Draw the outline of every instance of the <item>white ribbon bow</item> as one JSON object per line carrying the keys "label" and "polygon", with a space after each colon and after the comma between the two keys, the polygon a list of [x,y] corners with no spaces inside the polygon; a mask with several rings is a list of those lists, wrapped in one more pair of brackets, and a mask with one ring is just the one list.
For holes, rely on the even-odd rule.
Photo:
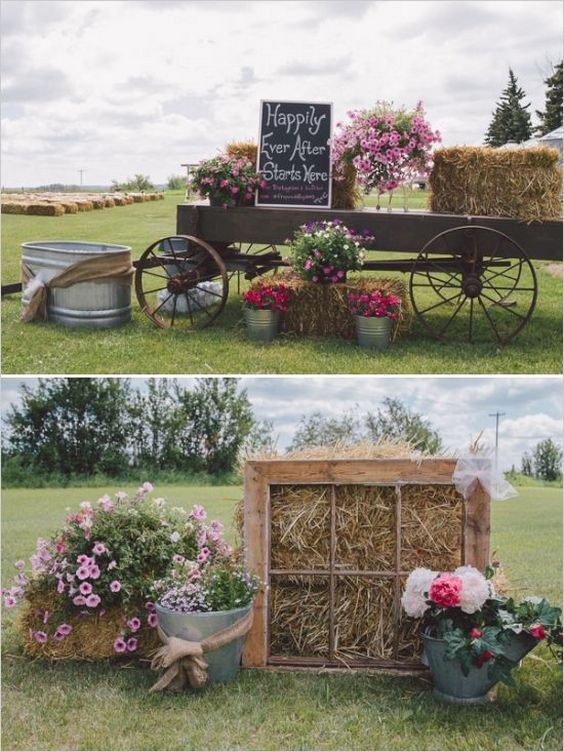
{"label": "white ribbon bow", "polygon": [[505,500],[517,496],[518,492],[505,478],[501,472],[496,472],[490,456],[482,454],[483,455],[472,455],[459,458],[453,474],[453,482],[458,492],[466,499],[470,497],[479,483],[490,496],[492,500]]}

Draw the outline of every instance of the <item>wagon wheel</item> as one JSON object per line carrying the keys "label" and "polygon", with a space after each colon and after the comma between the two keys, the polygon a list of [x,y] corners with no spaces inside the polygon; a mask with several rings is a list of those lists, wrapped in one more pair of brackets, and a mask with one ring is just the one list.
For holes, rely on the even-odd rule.
{"label": "wagon wheel", "polygon": [[[258,256],[278,252],[276,246],[273,244],[268,244],[254,243],[248,244],[237,241],[231,244],[231,248],[235,250],[237,254],[243,254],[249,256]],[[240,294],[241,283],[240,285],[241,276],[245,272],[238,271],[234,271],[229,274],[229,281],[236,275],[237,277],[237,293]],[[272,270],[275,274],[278,268],[277,267]],[[245,277],[248,279],[251,277]]]}
{"label": "wagon wheel", "polygon": [[537,285],[535,271],[525,251],[514,241],[502,232],[482,226],[465,226],[442,232],[429,241],[420,252],[412,267],[410,279],[410,295],[414,312],[428,332],[440,340],[493,341],[501,345],[506,344],[526,325],[531,317],[537,297]]}
{"label": "wagon wheel", "polygon": [[138,301],[142,311],[160,328],[179,326],[189,330],[195,330],[207,327],[216,319],[224,307],[228,296],[229,282],[223,260],[214,248],[199,238],[186,235],[176,235],[159,239],[147,248],[136,263],[135,288]]}

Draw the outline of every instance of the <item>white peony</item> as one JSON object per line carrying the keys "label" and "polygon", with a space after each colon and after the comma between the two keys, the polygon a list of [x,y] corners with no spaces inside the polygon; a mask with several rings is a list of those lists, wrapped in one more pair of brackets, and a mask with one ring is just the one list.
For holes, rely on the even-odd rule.
{"label": "white peony", "polygon": [[453,573],[462,580],[462,587],[460,597],[460,607],[462,611],[468,614],[472,614],[481,609],[486,601],[490,596],[490,587],[485,577],[476,568],[466,565],[457,568]]}
{"label": "white peony", "polygon": [[403,608],[408,616],[418,618],[422,616],[428,608],[426,601],[426,595],[428,592],[431,584],[437,573],[425,568],[417,568],[410,573],[407,579],[404,593],[401,600]]}

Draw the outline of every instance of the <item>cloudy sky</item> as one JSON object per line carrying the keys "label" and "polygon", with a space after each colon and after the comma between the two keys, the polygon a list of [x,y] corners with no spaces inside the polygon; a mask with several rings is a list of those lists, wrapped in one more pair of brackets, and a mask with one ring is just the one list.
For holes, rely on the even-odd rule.
{"label": "cloudy sky", "polygon": [[130,0],[2,0],[2,185],[9,187],[79,182],[78,169],[84,169],[85,184],[105,184],[143,172],[159,183],[182,171],[179,164],[213,156],[228,140],[256,139],[260,99],[334,102],[335,122],[349,109],[368,107],[381,98],[412,107],[422,98],[433,127],[440,129],[446,144],[480,143],[512,66],[531,103],[531,111],[544,108],[544,79],[562,55],[562,4],[557,1],[504,1],[304,0],[300,1]]}
{"label": "cloudy sky", "polygon": [[[489,415],[498,411],[506,414],[500,420],[500,468],[509,469],[513,463],[519,468],[522,453],[533,449],[540,440],[550,438],[562,444],[562,418],[561,379],[557,377],[488,377],[474,378],[392,377],[320,377],[245,377],[241,381],[247,391],[257,418],[273,420],[280,450],[285,448],[290,442],[302,416],[318,411],[327,416],[336,417],[358,405],[359,412],[376,412],[385,397],[399,398],[412,410],[424,415],[439,431],[445,444],[450,450],[463,452],[483,429],[482,440],[492,448],[495,444],[495,419]],[[11,403],[17,403],[22,383],[34,386],[38,379],[3,378],[1,400],[3,416]],[[131,379],[134,386],[143,387],[143,379]],[[189,386],[194,379],[178,379]]]}

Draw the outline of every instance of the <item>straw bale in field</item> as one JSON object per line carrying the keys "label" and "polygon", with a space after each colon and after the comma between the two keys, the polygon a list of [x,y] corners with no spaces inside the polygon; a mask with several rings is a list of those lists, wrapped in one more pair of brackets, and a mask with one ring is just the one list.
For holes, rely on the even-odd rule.
{"label": "straw bale in field", "polygon": [[93,205],[93,209],[97,210],[102,209],[104,209],[106,205],[105,200],[101,198],[90,198],[91,202]]}
{"label": "straw bale in field", "polygon": [[356,336],[354,319],[349,310],[347,294],[351,291],[365,291],[370,292],[378,289],[397,296],[401,300],[398,317],[394,322],[392,339],[408,330],[411,315],[406,284],[401,278],[379,278],[357,275],[349,275],[345,284],[322,284],[305,281],[293,273],[282,273],[271,277],[272,282],[284,282],[289,289],[288,309],[282,318],[282,330],[287,333],[318,336],[334,336],[353,340]]}
{"label": "straw bale in field", "polygon": [[329,564],[330,529],[330,487],[314,485],[287,486],[272,486],[271,493],[271,533],[272,567],[279,569],[297,569],[328,568]]}
{"label": "straw bale in field", "polygon": [[401,488],[402,501],[401,508],[401,568],[405,573],[419,566],[424,566],[430,569],[440,571],[451,571],[462,564],[462,553],[464,510],[464,499],[456,490],[454,486],[432,485],[407,485]]}
{"label": "straw bale in field", "polygon": [[74,214],[78,213],[79,209],[78,208],[78,204],[74,202],[61,202],[61,207],[62,205],[65,213],[66,214]]}
{"label": "straw bale in field", "polygon": [[431,190],[430,207],[433,212],[474,215],[511,217],[526,222],[559,219],[562,215],[562,171],[559,165],[559,150],[546,147],[538,147],[502,150],[485,147],[451,147],[435,151],[433,168],[429,180]]}
{"label": "straw bale in field", "polygon": [[145,201],[145,196],[142,194],[135,194],[132,196],[134,204],[135,203],[141,203]]}
{"label": "straw bale in field", "polygon": [[52,216],[60,216],[64,215],[65,211],[62,205],[58,203],[31,203],[27,205],[26,212],[27,215]]}
{"label": "straw bale in field", "polygon": [[327,657],[329,647],[329,587],[327,578],[312,576],[272,576],[270,591],[270,651],[272,655],[281,655],[315,657]]}
{"label": "straw bale in field", "polygon": [[103,199],[105,207],[106,208],[112,208],[116,206],[115,201],[113,198],[105,198]]}
{"label": "straw bale in field", "polygon": [[[73,628],[72,632],[61,641],[56,641],[51,638],[45,643],[39,643],[30,634],[35,631],[42,631],[44,627],[43,622],[44,613],[55,614],[58,608],[57,596],[50,592],[41,592],[30,595],[20,617],[20,623],[24,652],[27,656],[63,660],[87,660],[94,661],[116,657],[113,644],[124,626],[124,614],[119,608],[108,609],[104,614],[78,614],[67,621]],[[144,626],[134,635],[138,640],[138,648],[134,656],[146,657],[155,649],[160,646],[157,630]]]}
{"label": "straw bale in field", "polygon": [[356,170],[352,164],[346,164],[344,171],[343,180],[332,180],[332,188],[331,209],[351,210],[356,208],[360,203],[362,199],[362,193],[356,181]]}
{"label": "straw bale in field", "polygon": [[20,202],[3,202],[1,206],[1,212],[7,214],[16,214],[21,215],[26,214],[27,204]]}
{"label": "straw bale in field", "polygon": [[88,200],[81,200],[77,202],[78,210],[80,212],[84,212],[93,210],[94,207],[92,201]]}
{"label": "straw bale in field", "polygon": [[114,205],[117,206],[125,206],[127,203],[125,197],[119,196],[115,196],[113,197]]}

